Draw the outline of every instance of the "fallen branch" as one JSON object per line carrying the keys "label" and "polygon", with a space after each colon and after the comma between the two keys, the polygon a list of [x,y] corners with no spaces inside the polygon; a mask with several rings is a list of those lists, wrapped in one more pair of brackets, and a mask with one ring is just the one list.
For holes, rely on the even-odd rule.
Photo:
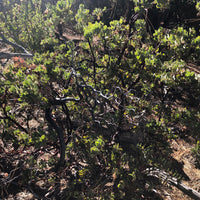
{"label": "fallen branch", "polygon": [[200,193],[193,189],[185,185],[179,181],[174,177],[170,176],[169,174],[164,171],[163,171],[159,169],[149,168],[145,170],[145,174],[146,173],[148,177],[152,177],[151,176],[162,180],[169,183],[169,184],[174,186],[180,190],[184,193],[188,195],[191,198],[196,200],[200,200]]}
{"label": "fallen branch", "polygon": [[28,58],[26,57],[32,58],[33,56],[33,54],[29,53],[24,47],[20,45],[10,41],[6,39],[4,35],[0,32],[0,37],[3,39],[0,39],[0,42],[2,42],[10,45],[22,51],[24,53],[7,53],[1,52],[0,55],[0,59],[9,59],[13,57],[22,57],[26,58],[24,57]]}
{"label": "fallen branch", "polygon": [[31,58],[34,56],[32,54],[20,53],[8,53],[0,52],[0,59],[9,59],[13,57],[18,57],[27,58]]}

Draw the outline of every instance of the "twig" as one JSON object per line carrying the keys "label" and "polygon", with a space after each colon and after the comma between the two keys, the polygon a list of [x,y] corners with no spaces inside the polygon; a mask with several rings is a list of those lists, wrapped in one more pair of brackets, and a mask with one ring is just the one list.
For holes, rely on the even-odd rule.
{"label": "twig", "polygon": [[6,108],[3,108],[5,117],[3,117],[3,119],[7,119],[12,122],[17,126],[19,126],[17,127],[26,133],[29,134],[29,132],[22,126],[16,121],[9,116],[8,115],[5,109]]}

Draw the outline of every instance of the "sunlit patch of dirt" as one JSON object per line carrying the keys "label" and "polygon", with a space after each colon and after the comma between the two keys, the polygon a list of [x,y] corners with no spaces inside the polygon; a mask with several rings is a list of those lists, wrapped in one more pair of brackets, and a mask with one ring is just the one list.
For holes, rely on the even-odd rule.
{"label": "sunlit patch of dirt", "polygon": [[[174,140],[171,142],[171,146],[174,151],[173,152],[172,157],[178,161],[184,163],[183,168],[184,172],[187,174],[190,179],[189,181],[182,181],[184,184],[193,189],[199,192],[200,192],[200,169],[197,169],[195,166],[195,159],[192,154],[191,149],[194,148],[195,144],[195,143],[191,138],[190,141],[192,142],[186,142],[186,141],[182,139],[177,139],[179,140]],[[190,197],[186,195],[175,187],[171,186],[173,187],[170,187],[166,188],[167,193],[169,193],[172,200],[188,200],[192,199]],[[162,194],[164,200],[169,200],[169,197],[165,198]]]}
{"label": "sunlit patch of dirt", "polygon": [[190,181],[185,182],[183,183],[191,187],[199,192],[200,190],[200,169],[197,169],[195,166],[195,158],[193,157],[191,149],[194,148],[195,144],[196,143],[192,143],[190,144],[183,140],[180,140],[172,142],[172,147],[177,149],[177,151],[173,153],[173,157],[176,159],[184,162],[184,167],[183,169],[188,176],[190,177]]}
{"label": "sunlit patch of dirt", "polygon": [[84,36],[80,34],[76,33],[76,32],[69,28],[65,27],[63,31],[63,32],[62,36],[68,40],[77,40],[81,41],[84,40]]}

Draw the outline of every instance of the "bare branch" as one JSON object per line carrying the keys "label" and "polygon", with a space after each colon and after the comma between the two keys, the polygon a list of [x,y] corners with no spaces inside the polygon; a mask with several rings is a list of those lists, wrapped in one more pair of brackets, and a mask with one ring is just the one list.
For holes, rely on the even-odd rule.
{"label": "bare branch", "polygon": [[0,37],[3,39],[0,39],[0,42],[2,42],[10,45],[22,51],[24,53],[5,53],[1,52],[0,57],[0,59],[8,58],[7,59],[18,56],[19,57],[33,57],[33,54],[29,53],[24,47],[20,45],[10,41],[6,39],[4,35],[3,36],[2,32],[0,32]]}
{"label": "bare branch", "polygon": [[0,59],[9,59],[13,57],[18,57],[27,58],[31,58],[34,56],[32,54],[20,53],[8,53],[0,52]]}
{"label": "bare branch", "polygon": [[57,125],[55,121],[52,119],[51,114],[51,109],[49,108],[48,107],[45,111],[45,117],[46,119],[53,128],[54,128],[58,135],[60,146],[60,160],[59,165],[62,166],[64,165],[65,161],[65,149],[66,147],[64,139],[64,133],[61,127]]}

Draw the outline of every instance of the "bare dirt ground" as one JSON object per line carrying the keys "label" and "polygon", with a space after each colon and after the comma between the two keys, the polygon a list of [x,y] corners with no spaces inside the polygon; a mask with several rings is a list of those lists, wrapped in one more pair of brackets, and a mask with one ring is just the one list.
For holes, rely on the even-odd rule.
{"label": "bare dirt ground", "polygon": [[[183,169],[190,179],[189,181],[182,181],[184,184],[200,193],[200,169],[197,169],[195,166],[195,159],[192,154],[191,149],[194,148],[195,144],[195,142],[192,138],[191,140],[186,142],[184,139],[183,139],[172,140],[171,145],[172,149],[174,150],[172,155],[176,160],[184,163]],[[192,199],[190,197],[186,195],[175,187],[171,186],[173,187],[167,187],[166,190],[169,195],[168,197],[163,197],[164,200],[188,200]]]}

